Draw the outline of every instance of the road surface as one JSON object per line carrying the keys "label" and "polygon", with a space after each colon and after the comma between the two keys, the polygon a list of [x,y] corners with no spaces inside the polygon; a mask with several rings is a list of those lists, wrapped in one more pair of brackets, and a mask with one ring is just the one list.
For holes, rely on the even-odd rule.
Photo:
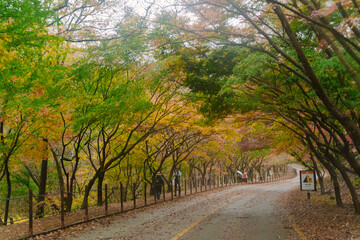
{"label": "road surface", "polygon": [[220,189],[189,196],[126,213],[112,217],[110,223],[87,229],[86,228],[75,236],[72,236],[68,239],[77,239],[81,240],[90,239],[142,239],[147,240],[156,239],[187,240],[232,239],[253,239],[257,240],[272,239],[298,239],[297,235],[290,225],[283,221],[279,200],[285,192],[289,191],[298,185],[298,178],[277,182],[257,184],[244,184]]}

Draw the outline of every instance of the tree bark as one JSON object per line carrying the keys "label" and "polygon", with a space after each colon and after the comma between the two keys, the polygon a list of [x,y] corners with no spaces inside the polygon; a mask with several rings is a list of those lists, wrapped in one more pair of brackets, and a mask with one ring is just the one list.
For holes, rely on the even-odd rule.
{"label": "tree bark", "polygon": [[48,157],[47,153],[48,147],[48,141],[47,139],[43,139],[43,150],[42,148],[43,153],[42,155],[43,159],[41,165],[41,170],[39,186],[39,195],[37,199],[37,202],[41,204],[38,205],[37,211],[37,215],[41,218],[44,213],[44,205],[40,202],[42,202],[45,200],[46,188],[47,181],[48,163]]}
{"label": "tree bark", "polygon": [[103,204],[103,193],[102,189],[104,177],[104,174],[100,174],[98,178],[97,187],[98,187],[97,192],[97,206],[102,206]]}
{"label": "tree bark", "polygon": [[11,191],[11,182],[9,168],[7,164],[5,167],[6,176],[7,186],[7,198],[5,204],[4,221],[4,225],[7,225],[7,221],[9,216],[10,203]]}
{"label": "tree bark", "polygon": [[351,195],[354,208],[355,212],[355,214],[360,214],[360,203],[359,198],[357,194],[356,190],[347,172],[345,167],[336,159],[336,157],[331,154],[326,154],[326,156],[330,159],[331,159],[332,164],[339,170],[349,190]]}
{"label": "tree bark", "polygon": [[40,203],[43,202],[45,200],[46,188],[47,176],[48,160],[42,160],[41,169],[40,183],[37,201],[39,203],[36,214],[41,217],[44,213],[44,205]]}

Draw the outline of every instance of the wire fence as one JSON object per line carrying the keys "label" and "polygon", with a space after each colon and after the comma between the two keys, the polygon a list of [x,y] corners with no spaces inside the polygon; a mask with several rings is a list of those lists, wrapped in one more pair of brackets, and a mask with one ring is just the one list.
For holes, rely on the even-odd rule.
{"label": "wire fence", "polygon": [[[173,184],[164,184],[161,192],[161,196],[158,200],[150,184],[145,183],[129,185],[125,186],[121,183],[110,187],[106,184],[101,192],[100,203],[98,198],[99,190],[93,190],[89,191],[89,196],[84,208],[81,209],[79,204],[74,204],[79,207],[72,208],[70,212],[65,209],[65,201],[66,193],[61,193],[47,194],[42,196],[36,195],[30,190],[28,196],[15,197],[10,199],[0,198],[0,212],[2,217],[7,202],[9,205],[9,209],[17,210],[9,212],[8,219],[5,226],[0,226],[0,239],[24,239],[58,230],[64,228],[111,215],[118,214],[162,202],[215,189],[242,184],[252,184],[276,181],[292,178],[297,175],[295,169],[289,168],[284,172],[263,177],[256,176],[246,182],[241,179],[231,178],[224,176],[214,176],[210,179],[200,179],[196,178],[188,179],[183,179],[175,194]],[[46,200],[38,202],[39,197],[43,197]]]}

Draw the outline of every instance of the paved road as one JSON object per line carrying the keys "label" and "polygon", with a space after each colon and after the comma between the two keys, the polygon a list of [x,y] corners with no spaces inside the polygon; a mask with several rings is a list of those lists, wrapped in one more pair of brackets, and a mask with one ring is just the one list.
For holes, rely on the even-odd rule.
{"label": "paved road", "polygon": [[75,238],[73,235],[70,239],[150,239],[170,239],[174,240],[179,239],[183,240],[188,239],[204,240],[215,239],[256,239],[260,240],[269,239],[298,239],[294,230],[287,224],[283,224],[279,212],[278,201],[284,193],[298,186],[298,178],[279,182],[259,184],[245,184],[185,197],[172,201],[158,204],[158,205],[126,213],[111,218],[111,223],[94,229],[86,229]]}

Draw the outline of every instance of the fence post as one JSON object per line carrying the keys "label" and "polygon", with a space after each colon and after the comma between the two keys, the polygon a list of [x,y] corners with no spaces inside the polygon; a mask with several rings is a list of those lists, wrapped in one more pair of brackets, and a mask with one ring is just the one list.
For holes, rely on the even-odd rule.
{"label": "fence post", "polygon": [[157,201],[157,190],[155,186],[153,184],[153,189],[154,199],[154,203],[158,202]]}
{"label": "fence post", "polygon": [[123,185],[124,184],[120,183],[120,196],[121,208],[121,212],[123,212]]}
{"label": "fence post", "polygon": [[105,214],[107,217],[108,213],[108,186],[109,185],[105,184]]}
{"label": "fence post", "polygon": [[190,191],[190,195],[192,195],[192,179],[190,176],[189,181]]}
{"label": "fence post", "polygon": [[64,217],[65,219],[64,214],[64,193],[65,192],[61,191],[61,203],[60,207],[61,221],[61,226],[63,229],[64,225]]}
{"label": "fence post", "polygon": [[133,197],[134,209],[136,209],[136,183],[133,183]]}
{"label": "fence post", "polygon": [[196,194],[198,192],[198,188],[197,190],[198,186],[198,180],[199,179],[195,178],[195,192]]}
{"label": "fence post", "polygon": [[186,193],[184,193],[186,197],[187,184],[187,180],[185,178],[184,183],[184,192]]}
{"label": "fence post", "polygon": [[144,182],[144,203],[145,207],[147,204],[147,193],[146,195],[147,189],[147,184],[148,183]]}
{"label": "fence post", "polygon": [[[85,199],[85,220],[88,220],[88,199],[89,198]],[[88,192],[88,185],[86,185],[85,188],[85,192]],[[89,194],[90,196],[90,193]]]}
{"label": "fence post", "polygon": [[163,185],[163,201],[167,200],[166,199],[165,185],[164,183]]}
{"label": "fence post", "polygon": [[173,188],[172,183],[170,183],[171,191],[171,200],[173,200]]}
{"label": "fence post", "polygon": [[33,234],[33,193],[31,189],[29,191],[29,233],[31,237]]}

